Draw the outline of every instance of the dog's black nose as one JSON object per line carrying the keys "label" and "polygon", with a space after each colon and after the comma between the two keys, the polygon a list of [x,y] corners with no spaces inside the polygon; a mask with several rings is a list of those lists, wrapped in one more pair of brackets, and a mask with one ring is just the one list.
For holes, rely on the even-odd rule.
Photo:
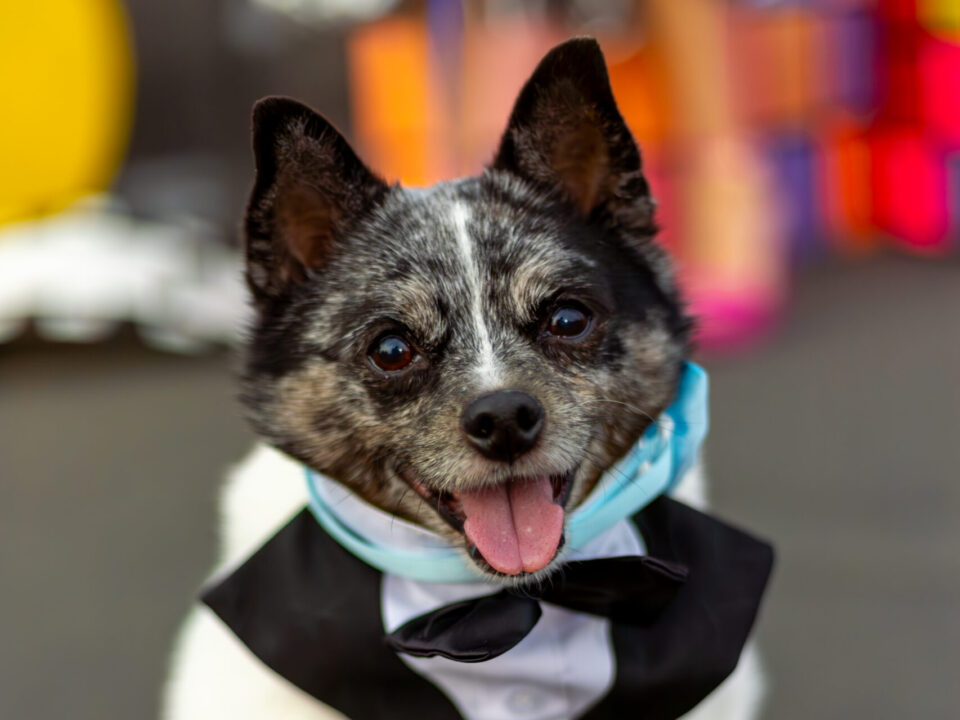
{"label": "dog's black nose", "polygon": [[509,390],[501,390],[481,396],[467,407],[462,416],[462,427],[471,443],[484,455],[490,459],[511,462],[531,449],[538,439],[543,423],[543,408],[537,399],[524,392]]}

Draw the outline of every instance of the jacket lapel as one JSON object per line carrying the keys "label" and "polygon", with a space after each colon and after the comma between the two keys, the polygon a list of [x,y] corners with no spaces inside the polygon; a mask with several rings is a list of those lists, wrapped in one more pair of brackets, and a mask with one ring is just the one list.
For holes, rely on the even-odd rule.
{"label": "jacket lapel", "polygon": [[357,560],[325,533],[308,510],[302,511],[225,580],[205,589],[201,598],[265,664],[299,688],[355,720],[378,720],[383,718],[456,719],[461,717],[446,697],[431,683],[410,671],[384,643],[380,607],[380,572]]}
{"label": "jacket lapel", "polygon": [[735,668],[755,620],[773,565],[772,546],[716,519],[662,495],[632,519],[645,541],[649,555],[688,567],[688,578],[655,624],[645,627],[620,623],[611,626],[617,669],[614,685],[602,701],[582,717],[586,720],[640,716],[645,720],[671,720],[682,716],[712,692]]}

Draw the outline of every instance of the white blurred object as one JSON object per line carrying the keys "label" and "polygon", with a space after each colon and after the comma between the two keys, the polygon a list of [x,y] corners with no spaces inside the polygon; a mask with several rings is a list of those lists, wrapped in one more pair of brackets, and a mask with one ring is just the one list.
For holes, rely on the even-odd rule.
{"label": "white blurred object", "polygon": [[255,4],[272,11],[281,13],[301,22],[325,22],[351,20],[356,21],[373,19],[381,16],[394,8],[398,0],[252,0]]}
{"label": "white blurred object", "polygon": [[133,322],[143,338],[152,345],[175,352],[197,352],[212,344],[232,344],[238,337],[247,313],[240,254],[215,242],[201,226],[165,224],[132,219],[109,209],[105,203],[85,203],[69,211],[41,220],[0,227],[0,342],[13,340],[32,318],[39,334],[49,340],[69,342],[94,342],[108,337],[123,322]]}

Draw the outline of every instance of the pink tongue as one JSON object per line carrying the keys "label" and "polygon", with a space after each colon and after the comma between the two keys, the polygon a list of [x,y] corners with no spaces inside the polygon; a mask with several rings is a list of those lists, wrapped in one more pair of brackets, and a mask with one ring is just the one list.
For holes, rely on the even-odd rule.
{"label": "pink tongue", "polygon": [[549,477],[517,479],[508,483],[477,490],[461,491],[460,498],[465,516],[464,530],[468,540],[475,545],[486,561],[495,569],[505,574],[516,575],[523,571],[534,572],[546,566],[556,554],[563,528],[564,510],[553,501],[553,491]]}

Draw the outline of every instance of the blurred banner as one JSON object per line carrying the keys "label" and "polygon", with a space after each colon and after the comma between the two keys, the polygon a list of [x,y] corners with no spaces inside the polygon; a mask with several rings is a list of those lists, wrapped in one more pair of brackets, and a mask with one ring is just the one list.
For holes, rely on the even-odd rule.
{"label": "blurred banner", "polygon": [[425,184],[479,169],[492,152],[515,94],[535,63],[550,46],[573,33],[588,32],[602,40],[620,107],[641,145],[659,206],[665,241],[677,256],[694,311],[702,320],[701,342],[710,348],[736,344],[767,328],[785,298],[788,267],[831,252],[854,253],[889,244],[931,256],[956,251],[960,221],[960,4],[952,0],[745,2],[648,0],[644,2],[553,3],[537,14],[516,3],[428,3],[416,11],[355,30],[348,44],[356,138],[374,165],[409,183]]}
{"label": "blurred banner", "polygon": [[[86,308],[86,320],[134,319],[168,338],[167,346],[187,348],[235,336],[243,314],[233,230],[252,171],[245,137],[249,104],[261,94],[295,94],[343,125],[368,163],[389,177],[418,186],[476,171],[491,157],[518,89],[547,48],[573,34],[594,34],[604,47],[618,103],[640,143],[659,208],[664,241],[678,258],[683,283],[701,322],[701,344],[708,349],[738,347],[773,327],[788,297],[790,270],[831,254],[855,255],[886,246],[933,257],[956,253],[960,229],[960,4],[954,0],[554,0],[532,3],[510,0],[219,0],[210,3],[94,0],[7,4],[0,5],[0,58],[6,90],[0,132],[0,227],[0,334],[15,337],[26,316],[54,328],[72,308]],[[126,146],[134,95],[132,45],[138,47],[137,117],[121,180],[106,200],[69,207],[79,198],[108,190]],[[92,290],[85,274],[106,286],[127,287],[131,264],[151,276],[156,291],[138,295]],[[192,297],[207,310],[203,329],[169,325],[188,306],[170,306],[170,297]],[[149,244],[168,260],[161,278],[136,264]],[[104,254],[103,237],[111,243],[115,275],[89,264]],[[67,242],[74,272],[51,273],[64,252]],[[66,207],[64,218],[42,219]],[[93,339],[80,331],[59,335]]]}

